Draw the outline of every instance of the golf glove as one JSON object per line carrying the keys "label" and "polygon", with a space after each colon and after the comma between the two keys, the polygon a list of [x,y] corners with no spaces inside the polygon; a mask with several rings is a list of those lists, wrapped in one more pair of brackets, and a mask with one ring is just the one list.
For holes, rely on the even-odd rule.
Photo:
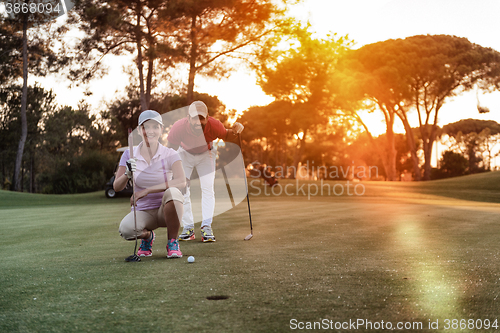
{"label": "golf glove", "polygon": [[235,122],[233,125],[232,129],[234,134],[239,134],[243,131],[244,127],[241,123]]}
{"label": "golf glove", "polygon": [[132,173],[136,171],[136,161],[134,158],[130,158],[126,163],[126,169],[125,173],[130,180],[132,177]]}

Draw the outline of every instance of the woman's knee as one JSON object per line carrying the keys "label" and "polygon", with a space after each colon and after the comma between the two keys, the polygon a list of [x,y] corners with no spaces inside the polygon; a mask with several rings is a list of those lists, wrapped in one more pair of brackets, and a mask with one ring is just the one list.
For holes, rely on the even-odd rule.
{"label": "woman's knee", "polygon": [[172,187],[165,190],[162,201],[162,205],[164,205],[169,202],[172,201],[177,201],[183,203],[184,203],[184,196],[178,188]]}
{"label": "woman's knee", "polygon": [[137,230],[142,230],[138,227],[136,231],[135,225],[138,224],[134,222],[134,218],[133,213],[128,213],[122,220],[119,227],[119,233],[121,237],[127,240],[135,240],[136,236],[138,237],[140,236],[140,232]]}
{"label": "woman's knee", "polygon": [[122,222],[123,223],[120,224],[119,231],[120,236],[126,240],[135,240],[136,236],[138,237],[139,236],[135,230],[133,225],[131,226],[126,224]]}

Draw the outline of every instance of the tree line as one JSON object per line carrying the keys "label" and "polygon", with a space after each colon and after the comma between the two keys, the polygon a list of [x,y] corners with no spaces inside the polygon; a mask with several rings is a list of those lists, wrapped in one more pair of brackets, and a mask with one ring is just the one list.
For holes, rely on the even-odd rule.
{"label": "tree line", "polygon": [[[168,88],[174,91],[182,91],[188,104],[194,99],[195,76],[199,74],[222,78],[231,68],[225,60],[231,57],[250,59],[261,39],[284,28],[288,23],[283,17],[285,2],[277,4],[269,0],[205,0],[201,1],[159,0],[117,1],[76,0],[73,10],[69,12],[65,24],[52,29],[45,16],[41,17],[36,13],[22,12],[0,17],[2,31],[0,42],[2,88],[9,89],[22,80],[21,106],[19,116],[20,124],[20,137],[13,170],[13,188],[20,191],[21,185],[22,162],[27,135],[28,73],[43,76],[51,72],[63,71],[74,84],[88,83],[94,78],[104,75],[107,69],[103,65],[103,58],[108,55],[135,54],[136,71],[132,85],[138,87],[140,104],[140,110],[151,108],[156,95],[163,88],[160,83],[169,80],[169,72],[188,65],[188,86],[181,85]],[[64,35],[76,30],[84,34],[79,40],[64,41]],[[5,103],[3,110],[7,110]]]}
{"label": "tree line", "polygon": [[[325,124],[353,124],[346,120],[353,120],[363,128],[381,164],[384,176],[390,181],[399,179],[402,163],[412,166],[409,170],[415,180],[431,180],[432,172],[431,161],[434,143],[441,132],[438,122],[440,109],[450,98],[473,89],[489,92],[500,89],[500,53],[493,49],[480,46],[460,37],[444,35],[424,35],[380,42],[353,49],[352,44],[345,36],[330,35],[325,38],[316,38],[306,29],[297,29],[295,35],[283,35],[268,41],[266,52],[262,52],[256,70],[261,88],[277,100],[267,107],[251,109],[242,116],[243,122],[257,127],[262,113],[272,112],[274,121],[266,133],[274,133],[265,142],[276,142],[277,138],[296,138],[294,166],[304,157],[305,148],[308,142],[326,151],[325,140],[315,138]],[[382,137],[374,138],[362,116],[365,111],[381,113],[385,122],[386,132]],[[397,150],[397,136],[394,132],[394,124],[398,120],[404,124],[407,154]],[[343,149],[338,149],[337,163],[343,163],[341,156],[346,154]],[[410,115],[416,115],[417,124],[410,124]],[[332,127],[330,133],[343,130]],[[283,43],[288,43],[290,47],[283,49]],[[469,160],[474,160],[473,154],[469,154]],[[476,172],[470,165],[469,172]]]}
{"label": "tree line", "polygon": [[[397,180],[402,170],[410,171],[416,180],[433,178],[431,160],[433,145],[442,131],[437,124],[439,111],[449,98],[472,89],[491,91],[500,89],[500,53],[473,43],[464,38],[444,35],[416,36],[366,45],[357,49],[348,37],[332,34],[320,39],[309,29],[286,15],[286,3],[263,0],[207,0],[199,1],[162,0],[114,1],[78,0],[63,26],[37,22],[31,16],[1,17],[0,56],[2,134],[2,176],[5,188],[20,189],[63,194],[70,186],[53,189],[57,182],[48,174],[63,175],[59,170],[77,170],[86,167],[84,156],[103,162],[97,174],[75,173],[60,182],[69,184],[74,177],[86,185],[72,185],[78,192],[96,189],[112,171],[114,149],[124,141],[127,127],[134,127],[140,111],[151,108],[163,113],[188,104],[196,98],[206,98],[210,111],[225,121],[234,116],[234,110],[226,110],[217,97],[198,94],[194,89],[196,75],[226,78],[235,67],[244,64],[255,73],[262,90],[275,99],[269,105],[250,108],[238,118],[247,128],[244,139],[247,162],[258,160],[267,164],[296,166],[303,161],[314,161],[321,165],[350,164],[355,157],[364,159],[365,163],[378,164],[387,180]],[[76,85],[86,83],[107,73],[102,59],[110,55],[120,56],[126,54],[136,56],[130,67],[131,81],[123,95],[113,101],[101,112],[90,111],[83,100],[78,109],[56,106],[53,94],[36,85],[28,85],[28,74],[41,76],[56,72],[63,73]],[[383,114],[387,133],[375,139],[363,117],[365,111]],[[453,149],[468,158],[467,172],[476,172],[473,166],[478,164],[470,147],[460,152],[458,142]],[[396,135],[393,129],[396,119],[404,123],[405,136]],[[84,37],[66,42],[64,36],[76,30]],[[55,116],[62,118],[57,129],[50,125]],[[185,78],[179,82],[174,79],[177,72],[185,72]],[[411,113],[418,115],[418,124],[410,124]],[[448,136],[462,142],[465,134]],[[482,137],[493,137],[492,127],[490,133],[482,132]],[[374,152],[370,158],[363,150]]]}

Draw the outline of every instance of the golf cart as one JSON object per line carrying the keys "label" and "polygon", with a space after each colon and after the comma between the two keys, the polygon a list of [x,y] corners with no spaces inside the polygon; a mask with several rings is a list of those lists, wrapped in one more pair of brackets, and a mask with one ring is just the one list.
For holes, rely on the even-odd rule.
{"label": "golf cart", "polygon": [[[113,183],[115,179],[115,175],[118,168],[118,161],[115,167],[115,169],[114,174],[108,182],[106,183],[105,188],[105,194],[107,198],[114,198],[120,196],[131,196],[133,191],[132,188],[132,184],[130,180],[128,182],[126,186],[122,191],[116,192],[113,187]],[[128,149],[127,147],[123,147],[116,150],[119,152],[123,152]]]}

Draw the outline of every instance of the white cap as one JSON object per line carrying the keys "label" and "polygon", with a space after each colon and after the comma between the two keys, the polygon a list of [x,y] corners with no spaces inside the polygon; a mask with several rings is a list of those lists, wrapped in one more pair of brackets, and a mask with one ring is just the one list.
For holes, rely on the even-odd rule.
{"label": "white cap", "polygon": [[189,107],[189,108],[188,112],[191,117],[203,116],[201,117],[207,118],[208,114],[208,110],[206,104],[201,101],[194,101]]}
{"label": "white cap", "polygon": [[142,112],[139,117],[138,124],[140,127],[145,121],[150,120],[154,120],[163,126],[162,118],[160,114],[156,111],[152,110],[146,110]]}

